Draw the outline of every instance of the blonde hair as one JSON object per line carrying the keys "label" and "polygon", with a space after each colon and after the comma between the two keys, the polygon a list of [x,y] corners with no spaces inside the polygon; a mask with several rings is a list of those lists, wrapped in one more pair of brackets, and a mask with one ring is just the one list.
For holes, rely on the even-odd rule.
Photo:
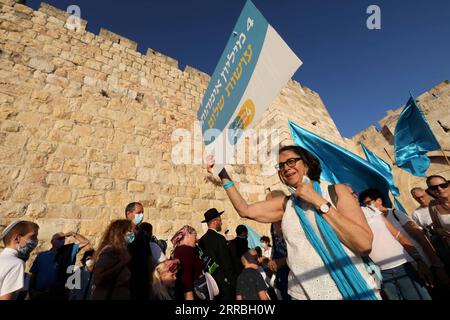
{"label": "blonde hair", "polygon": [[173,300],[169,293],[168,289],[164,286],[161,280],[160,273],[164,271],[165,271],[166,267],[164,262],[160,262],[156,267],[153,273],[153,279],[152,284],[153,292],[153,296],[162,300]]}

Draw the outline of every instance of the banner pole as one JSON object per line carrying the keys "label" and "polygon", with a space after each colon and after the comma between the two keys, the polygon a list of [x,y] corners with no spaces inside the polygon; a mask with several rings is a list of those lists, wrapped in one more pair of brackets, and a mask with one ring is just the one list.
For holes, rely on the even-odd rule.
{"label": "banner pole", "polygon": [[383,148],[383,149],[393,164],[393,166],[396,166],[396,163],[395,162],[390,155],[386,149],[387,148]]}

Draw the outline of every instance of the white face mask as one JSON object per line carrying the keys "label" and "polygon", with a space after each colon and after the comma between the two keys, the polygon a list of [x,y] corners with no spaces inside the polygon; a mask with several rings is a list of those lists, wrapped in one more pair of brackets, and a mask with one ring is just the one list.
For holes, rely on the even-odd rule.
{"label": "white face mask", "polygon": [[91,268],[94,264],[93,260],[91,259],[90,259],[86,261],[86,267]]}
{"label": "white face mask", "polygon": [[134,220],[133,221],[135,225],[138,225],[142,223],[144,216],[144,214],[135,214]]}

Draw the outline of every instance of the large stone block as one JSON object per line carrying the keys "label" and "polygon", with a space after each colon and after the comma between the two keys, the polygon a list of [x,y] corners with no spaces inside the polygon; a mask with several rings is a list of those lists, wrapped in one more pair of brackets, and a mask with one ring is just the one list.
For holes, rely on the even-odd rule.
{"label": "large stone block", "polygon": [[93,189],[98,190],[113,190],[114,188],[114,181],[113,179],[109,179],[95,178],[93,181],[92,185]]}
{"label": "large stone block", "polygon": [[142,183],[132,181],[128,183],[128,191],[131,192],[144,192],[145,190],[145,185]]}
{"label": "large stone block", "polygon": [[85,161],[72,159],[68,159],[64,161],[63,172],[66,173],[71,174],[82,175],[86,174],[86,168],[87,166]]}
{"label": "large stone block", "polygon": [[70,188],[58,186],[50,186],[47,193],[46,198],[46,202],[52,204],[67,204],[71,202],[72,196],[72,192]]}
{"label": "large stone block", "polygon": [[106,192],[105,197],[106,203],[108,206],[124,208],[128,203],[132,202],[132,200],[131,196],[127,193],[123,192]]}
{"label": "large stone block", "polygon": [[118,161],[113,164],[111,171],[111,177],[117,179],[128,179],[132,180],[136,179],[137,171],[135,167],[135,161],[134,156],[129,156],[129,155],[125,157],[124,156],[120,156]]}
{"label": "large stone block", "polygon": [[104,192],[102,191],[86,190],[78,191],[76,203],[77,205],[95,207],[99,207],[105,204],[104,196]]}
{"label": "large stone block", "polygon": [[89,177],[83,176],[73,175],[72,177],[71,175],[69,182],[69,186],[70,186],[76,189],[89,189],[91,186],[91,181]]}
{"label": "large stone block", "polygon": [[172,205],[172,197],[162,195],[158,197],[156,201],[156,207],[159,208],[170,208]]}

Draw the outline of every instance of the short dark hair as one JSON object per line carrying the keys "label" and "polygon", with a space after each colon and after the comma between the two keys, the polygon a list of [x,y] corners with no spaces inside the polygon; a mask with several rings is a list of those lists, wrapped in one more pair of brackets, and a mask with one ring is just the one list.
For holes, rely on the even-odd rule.
{"label": "short dark hair", "polygon": [[141,205],[142,207],[142,204],[138,202],[133,202],[131,203],[130,203],[126,206],[125,211],[125,216],[127,216],[127,213],[130,212],[134,211],[136,206],[137,205]]}
{"label": "short dark hair", "polygon": [[428,177],[427,176],[426,183],[428,186],[429,184],[429,183],[431,180],[436,178],[441,179],[445,181],[449,181],[447,179],[442,176],[438,175],[432,175]]}
{"label": "short dark hair", "polygon": [[262,257],[262,249],[258,246],[257,245],[254,249],[256,250],[258,257]]}
{"label": "short dark hair", "polygon": [[383,207],[386,204],[385,199],[383,195],[378,189],[373,188],[365,190],[359,194],[359,199],[360,203],[364,203],[364,199],[369,198],[372,200],[374,200],[381,199]]}
{"label": "short dark hair", "polygon": [[267,236],[262,236],[260,239],[260,241],[270,244],[270,238]]}
{"label": "short dark hair", "polygon": [[[291,151],[298,155],[302,160],[308,168],[308,172],[307,174],[310,179],[314,181],[319,181],[322,169],[321,170],[321,165],[319,159],[311,153],[305,149],[301,147],[293,145],[285,146],[279,149],[279,154],[286,151]],[[279,178],[285,185],[285,182],[282,177],[280,171],[278,171]]]}
{"label": "short dark hair", "polygon": [[238,225],[236,229],[236,235],[239,236],[243,235],[244,233],[248,233],[248,230],[246,226],[244,225]]}
{"label": "short dark hair", "polygon": [[244,259],[249,263],[254,264],[258,264],[258,255],[256,249],[251,249],[247,251],[247,252],[242,255],[241,260],[241,262],[243,258]]}

